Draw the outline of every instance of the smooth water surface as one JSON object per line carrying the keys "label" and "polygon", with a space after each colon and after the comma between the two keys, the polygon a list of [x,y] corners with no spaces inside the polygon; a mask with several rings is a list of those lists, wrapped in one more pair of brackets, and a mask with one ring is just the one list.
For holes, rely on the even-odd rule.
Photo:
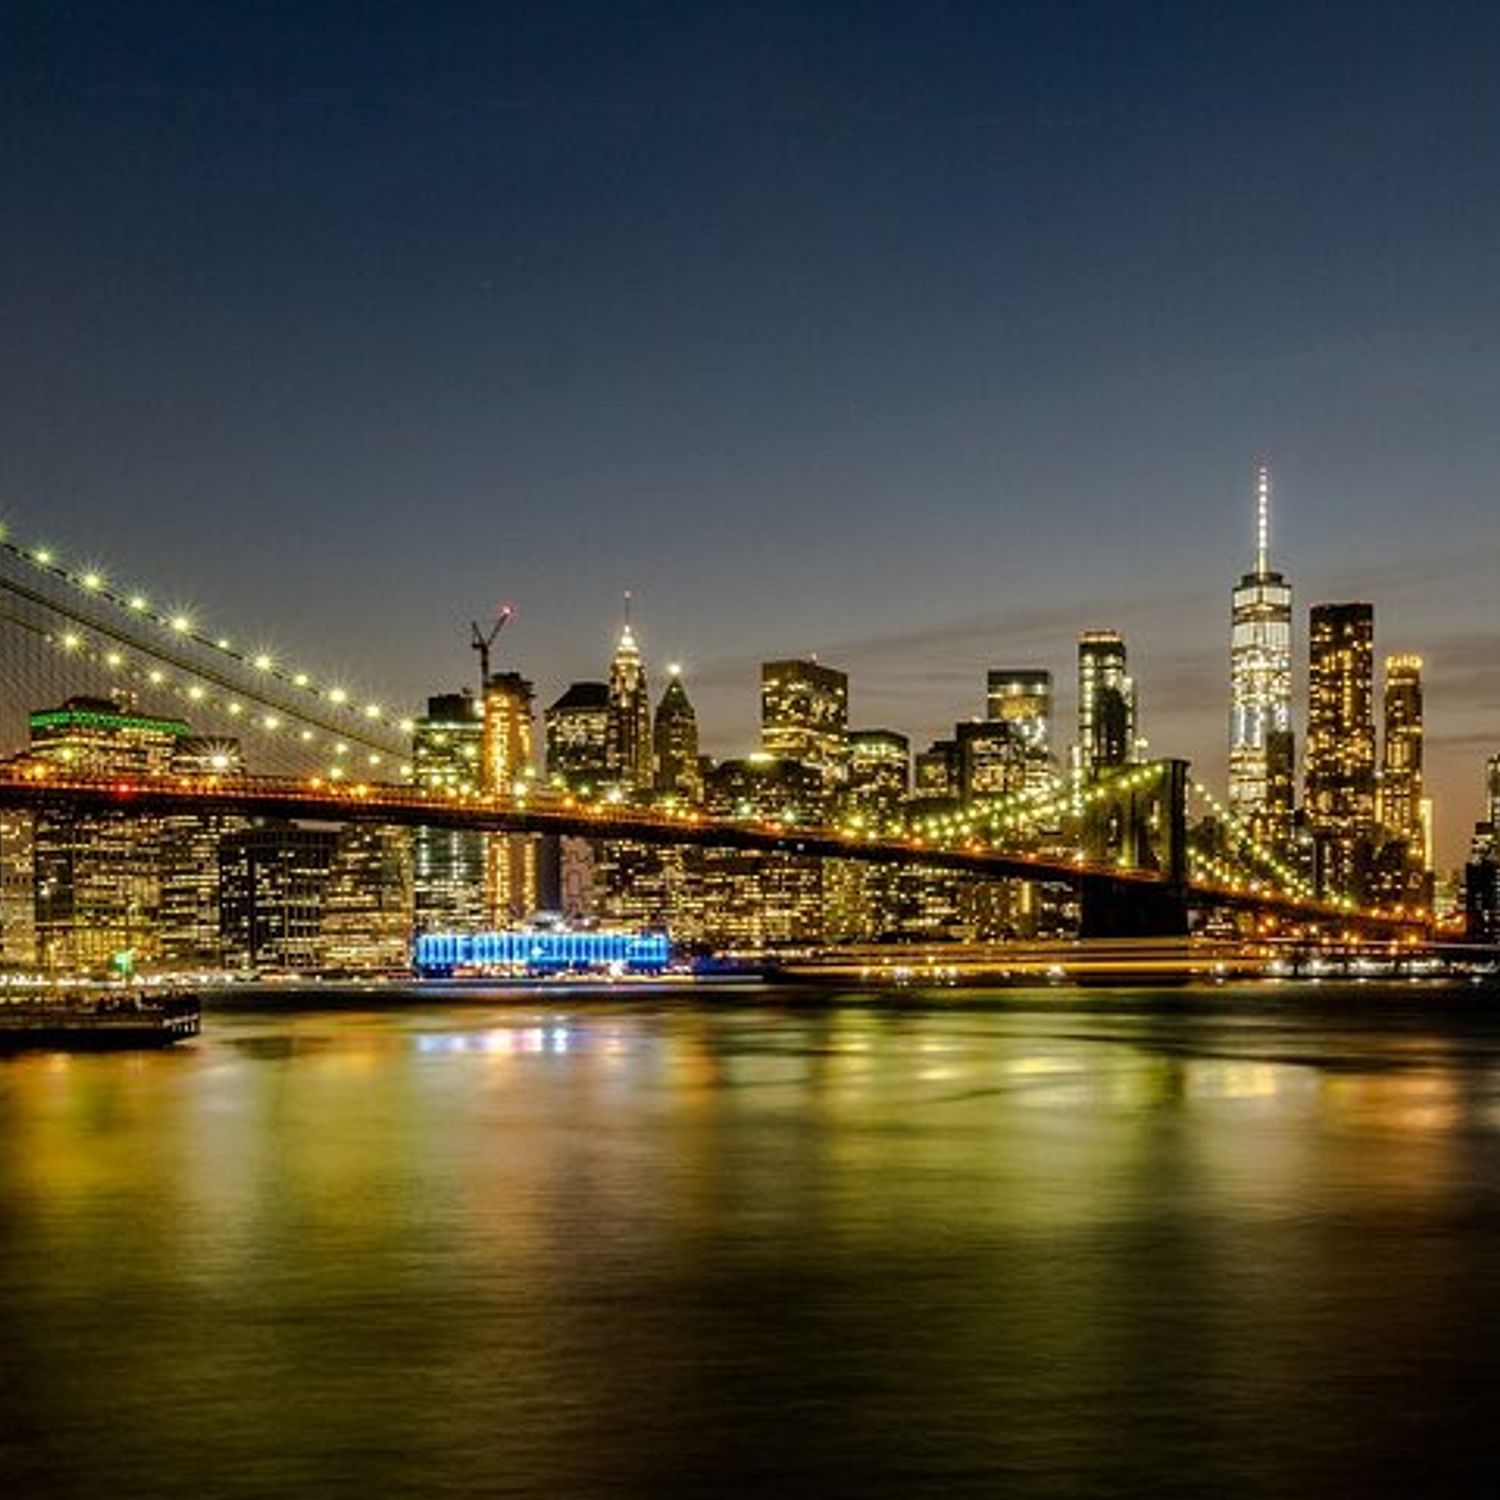
{"label": "smooth water surface", "polygon": [[161,1053],[0,1060],[0,1495],[174,1496],[1315,1495],[1494,1493],[1500,1470],[1500,1002],[1492,991],[1264,987],[1235,990],[964,992],[882,999],[723,989],[699,995],[413,992],[318,1009],[290,999],[210,1012],[202,1039]]}

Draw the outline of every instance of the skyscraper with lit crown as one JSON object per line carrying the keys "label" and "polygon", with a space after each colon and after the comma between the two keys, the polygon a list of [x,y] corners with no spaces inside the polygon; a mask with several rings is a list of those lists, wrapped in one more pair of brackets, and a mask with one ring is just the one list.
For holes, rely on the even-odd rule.
{"label": "skyscraper with lit crown", "polygon": [[701,801],[703,789],[696,715],[681,679],[681,668],[673,663],[668,669],[668,682],[656,710],[653,733],[656,791],[663,796],[694,802]]}
{"label": "skyscraper with lit crown", "polygon": [[606,735],[606,764],[608,777],[627,792],[647,791],[653,783],[652,715],[644,663],[629,620],[627,595],[627,615],[610,669],[608,685],[608,717]]}
{"label": "skyscraper with lit crown", "polygon": [[1263,464],[1256,473],[1257,527],[1254,569],[1242,576],[1232,593],[1231,666],[1228,790],[1231,810],[1259,836],[1276,846],[1284,845],[1290,832],[1294,799],[1294,743],[1292,719],[1291,589],[1282,574],[1271,569],[1269,551],[1269,471]]}

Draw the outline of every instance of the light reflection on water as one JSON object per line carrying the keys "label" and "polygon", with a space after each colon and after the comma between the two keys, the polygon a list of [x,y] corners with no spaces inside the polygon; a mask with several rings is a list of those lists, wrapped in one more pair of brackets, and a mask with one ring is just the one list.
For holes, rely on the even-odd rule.
{"label": "light reflection on water", "polygon": [[15,1058],[0,1065],[1,1493],[22,1495],[521,1494],[1345,1494],[1465,1492],[1497,1459],[1486,1394],[1500,1367],[1491,1287],[1500,1284],[1500,1027],[1483,995],[1320,989],[1025,994],[821,1002],[789,992],[704,999],[513,995],[485,1001],[215,1012],[197,1044],[158,1055]]}

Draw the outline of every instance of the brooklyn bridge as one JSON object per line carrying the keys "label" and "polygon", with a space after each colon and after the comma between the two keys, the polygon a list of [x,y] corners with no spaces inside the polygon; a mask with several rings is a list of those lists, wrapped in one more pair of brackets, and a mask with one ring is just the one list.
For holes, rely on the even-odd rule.
{"label": "brooklyn bridge", "polygon": [[412,720],[384,702],[202,629],[194,619],[41,550],[0,536],[0,662],[4,668],[6,736],[19,747],[25,710],[75,694],[125,694],[148,711],[191,716],[194,726],[243,741],[256,774],[214,769],[106,775],[21,754],[0,766],[0,808],[160,817],[195,814],[630,841],[647,846],[710,848],[964,872],[975,877],[1068,887],[1077,897],[1082,937],[1169,936],[1188,932],[1194,912],[1236,915],[1247,922],[1370,939],[1432,936],[1430,911],[1362,906],[1348,898],[1316,895],[1283,856],[1237,822],[1181,759],[1163,758],[1059,782],[1047,793],[978,799],[965,805],[880,819],[715,815],[690,805],[640,806],[522,778],[482,790],[420,785],[412,775]]}

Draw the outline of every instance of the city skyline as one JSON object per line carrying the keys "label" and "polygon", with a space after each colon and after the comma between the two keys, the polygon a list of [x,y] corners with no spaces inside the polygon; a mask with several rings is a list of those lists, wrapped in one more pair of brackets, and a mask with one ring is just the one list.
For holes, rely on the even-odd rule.
{"label": "city skyline", "polygon": [[[1138,732],[1154,754],[1182,755],[1223,793],[1230,781],[1221,721],[1231,702],[1230,611],[1224,611],[1221,661],[1217,683],[1208,680],[1201,666],[1191,679],[1206,696],[1193,701],[1184,688],[1179,656],[1170,650],[1145,663],[1145,675],[1133,670],[1131,689],[1144,695]],[[648,678],[669,668],[686,680],[702,713],[702,749],[720,759],[759,750],[760,732],[753,683],[767,662],[749,652],[695,669],[691,651],[669,659],[652,651],[649,618],[642,632],[643,648],[635,639],[642,609],[628,589],[617,599],[611,639],[643,662]],[[849,671],[850,727],[894,729],[908,736],[915,750],[950,737],[955,720],[984,719],[986,683],[995,661],[1022,655],[1003,646],[990,653],[977,678],[964,683],[955,659],[945,659],[930,673],[931,729],[862,707],[871,703],[899,704],[902,695],[881,677],[882,665],[869,672]],[[1431,732],[1434,693],[1428,692],[1427,784],[1436,806],[1436,864],[1441,870],[1458,866],[1467,854],[1473,823],[1485,814],[1483,764],[1493,739],[1480,730],[1478,755]],[[533,671],[524,623],[529,609],[508,604],[502,608],[510,628],[494,648],[497,661],[538,684],[537,734],[541,732],[540,709],[566,681],[552,682]],[[1300,729],[1307,713],[1309,677],[1307,620],[1318,601],[1297,588],[1292,612],[1294,721]],[[1059,644],[1048,634],[1075,611],[1064,604],[1047,617],[1027,619],[1025,631],[1013,631],[1009,638],[1034,640],[1038,654],[1027,657],[1027,667],[1044,671],[1079,639],[1101,632],[1076,629]],[[429,678],[419,697],[403,705],[388,700],[387,707],[416,714],[427,697],[464,688],[473,669],[460,637],[449,643],[457,671]],[[1241,499],[1258,569],[1265,526],[1266,464],[1251,469]],[[815,650],[792,660],[817,658],[841,673],[846,661],[874,656],[887,670],[901,643],[887,636],[847,641],[844,654],[835,659]],[[1070,666],[1056,675],[1063,688],[1052,704],[1054,726],[1077,724],[1076,680]],[[1136,662],[1144,655],[1137,637],[1151,638],[1150,623],[1170,606],[1160,600],[1145,610],[1122,610],[1122,615],[1147,621],[1145,629],[1123,631]],[[1411,642],[1394,642],[1383,603],[1377,598],[1378,656],[1412,653]],[[323,681],[342,681],[353,697],[369,689],[383,694],[390,685],[376,678],[380,667],[361,679],[323,677]],[[608,657],[582,663],[586,669],[566,682],[608,675]],[[192,614],[193,627],[215,634],[227,624],[211,614]],[[119,579],[95,560],[90,562],[110,588],[128,588],[142,582]],[[1063,757],[1077,740],[1074,731],[1054,729],[1057,753]],[[969,655],[982,648],[983,632],[971,621]],[[13,526],[4,533],[7,544],[27,550]],[[1431,655],[1422,650],[1424,681],[1432,682]],[[75,570],[83,564],[57,551],[57,562]],[[183,599],[180,591],[152,595],[158,608],[166,598]],[[929,647],[940,649],[945,636],[938,632],[928,638]],[[1300,743],[1296,780],[1299,797],[1302,775]],[[575,654],[585,649],[575,638],[568,646]],[[1439,701],[1436,718],[1440,727],[1446,719]],[[274,653],[279,662],[293,659],[278,649]],[[967,690],[967,701],[947,696]],[[235,644],[243,646],[247,638],[236,632]],[[1224,590],[1218,590],[1219,608],[1224,610]],[[1220,718],[1215,741],[1212,720]]]}
{"label": "city skyline", "polygon": [[1373,597],[1385,649],[1423,654],[1440,842],[1449,862],[1480,805],[1476,765],[1494,749],[1500,694],[1482,602],[1500,555],[1493,494],[1500,435],[1485,395],[1500,379],[1490,249],[1500,228],[1489,180],[1500,111],[1484,62],[1500,21],[1485,5],[1364,7],[1359,28],[1303,6],[982,8],[945,23],[908,6],[719,8],[695,17],[652,6],[449,7],[441,27],[416,14],[347,15],[316,2],[291,14],[157,6],[18,16],[0,58],[6,201],[22,205],[5,240],[0,298],[11,354],[0,374],[0,513],[57,546],[91,550],[123,575],[177,584],[239,631],[319,647],[330,669],[385,684],[411,704],[464,674],[463,629],[497,598],[516,598],[523,620],[500,644],[540,684],[593,675],[625,588],[637,591],[643,648],[686,667],[711,750],[728,754],[752,739],[758,662],[816,652],[852,675],[855,718],[934,737],[996,662],[1036,661],[1070,694],[1072,637],[1097,626],[1126,634],[1152,732],[1222,784],[1222,718],[1198,708],[1223,682],[1224,580],[1246,566],[1245,474],[1266,456],[1277,472],[1277,554],[1304,602]]}

